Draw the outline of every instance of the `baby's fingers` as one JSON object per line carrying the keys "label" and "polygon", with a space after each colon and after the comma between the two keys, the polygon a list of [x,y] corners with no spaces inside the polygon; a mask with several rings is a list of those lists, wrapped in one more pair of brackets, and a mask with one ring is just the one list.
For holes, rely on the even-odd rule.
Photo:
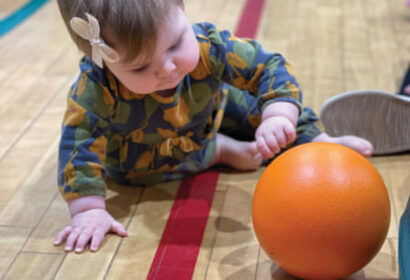
{"label": "baby's fingers", "polygon": [[95,252],[96,251],[98,250],[99,246],[101,243],[106,233],[105,231],[98,229],[93,232],[90,246],[90,250]]}
{"label": "baby's fingers", "polygon": [[287,135],[285,131],[278,131],[276,132],[275,133],[275,137],[277,144],[277,146],[281,148],[285,148],[287,146],[288,142]]}
{"label": "baby's fingers", "polygon": [[73,250],[75,244],[81,232],[81,228],[77,227],[72,230],[67,239],[65,249],[66,251],[70,251]]}
{"label": "baby's fingers", "polygon": [[72,231],[72,227],[70,226],[68,226],[59,232],[54,242],[54,245],[60,245],[68,236],[71,232]]}
{"label": "baby's fingers", "polygon": [[111,226],[110,231],[115,233],[119,235],[124,237],[128,236],[128,234],[124,226],[120,223],[116,221],[114,221]]}
{"label": "baby's fingers", "polygon": [[286,126],[284,129],[285,135],[286,133],[287,145],[294,142],[296,139],[296,134],[297,136],[296,129],[292,126]]}
{"label": "baby's fingers", "polygon": [[89,242],[92,236],[92,231],[91,229],[87,229],[82,231],[77,240],[76,245],[75,251],[78,253],[82,252],[87,243]]}
{"label": "baby's fingers", "polygon": [[262,155],[263,158],[267,159],[272,157],[281,150],[280,149],[276,140],[273,136],[268,134],[268,135],[257,140],[257,146],[258,150]]}
{"label": "baby's fingers", "polygon": [[[92,236],[90,248],[91,251],[97,251],[106,233],[105,231],[97,229],[92,234]],[[128,236],[128,234],[124,226],[120,223],[116,221],[114,221],[111,226],[110,231],[124,237]]]}

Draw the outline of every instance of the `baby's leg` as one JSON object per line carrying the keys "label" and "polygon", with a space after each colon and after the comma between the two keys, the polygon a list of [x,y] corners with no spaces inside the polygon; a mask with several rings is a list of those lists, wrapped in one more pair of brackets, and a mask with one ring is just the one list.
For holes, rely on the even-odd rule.
{"label": "baby's leg", "polygon": [[255,141],[251,142],[240,141],[225,135],[218,133],[216,136],[216,150],[214,159],[211,164],[211,166],[216,165],[226,165],[235,169],[240,170],[255,170],[262,165],[262,156],[257,149],[256,143]]}
{"label": "baby's leg", "polygon": [[355,150],[364,156],[368,157],[372,155],[373,151],[373,147],[371,143],[363,138],[351,135],[346,135],[338,137],[332,137],[327,134],[324,130],[318,118],[315,114],[312,109],[308,108],[304,108],[302,113],[298,121],[297,130],[298,134],[294,144],[297,145],[310,142],[327,142],[340,144],[346,146]]}
{"label": "baby's leg", "polygon": [[373,152],[373,148],[372,144],[368,141],[362,138],[355,136],[351,135],[347,135],[338,137],[332,137],[327,134],[328,133],[323,132],[312,139],[312,142],[327,142],[340,144],[348,147],[354,150],[355,150],[361,154],[366,157],[370,157],[371,156]]}

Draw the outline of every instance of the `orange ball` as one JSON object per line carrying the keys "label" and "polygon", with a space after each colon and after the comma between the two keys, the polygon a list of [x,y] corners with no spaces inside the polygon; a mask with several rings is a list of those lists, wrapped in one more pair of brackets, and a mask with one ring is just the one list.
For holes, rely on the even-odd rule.
{"label": "orange ball", "polygon": [[271,259],[275,261],[282,269],[295,276],[307,279],[337,279],[345,277],[364,267],[379,251],[386,237],[390,222],[390,205],[388,193],[382,178],[374,166],[365,158],[355,151],[342,145],[327,143],[310,143],[292,148],[273,160],[260,177],[255,190],[252,207],[253,226],[257,237],[262,247]]}

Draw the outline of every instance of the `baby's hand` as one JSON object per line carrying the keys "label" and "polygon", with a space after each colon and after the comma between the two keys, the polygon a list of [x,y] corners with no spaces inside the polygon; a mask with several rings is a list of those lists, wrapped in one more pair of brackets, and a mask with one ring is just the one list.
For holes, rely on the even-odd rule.
{"label": "baby's hand", "polygon": [[90,251],[97,251],[99,246],[107,232],[113,232],[121,236],[125,237],[127,236],[127,232],[124,226],[120,223],[114,220],[114,219],[105,209],[91,209],[86,211],[75,214],[72,218],[70,225],[61,230],[57,236],[54,244],[57,245],[61,244],[65,239],[66,241],[65,251],[71,251],[75,247],[75,252],[82,252],[87,243],[91,240]]}
{"label": "baby's hand", "polygon": [[265,159],[272,158],[276,154],[280,152],[281,148],[285,148],[289,144],[295,141],[296,137],[296,130],[293,124],[288,118],[280,116],[275,116],[267,118],[263,121],[256,131],[256,139],[257,147],[259,151]]}

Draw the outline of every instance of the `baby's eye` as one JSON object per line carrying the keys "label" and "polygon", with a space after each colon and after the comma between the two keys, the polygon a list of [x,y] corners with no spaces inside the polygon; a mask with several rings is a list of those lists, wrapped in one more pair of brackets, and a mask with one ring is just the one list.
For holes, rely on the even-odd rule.
{"label": "baby's eye", "polygon": [[133,69],[132,72],[137,73],[141,73],[148,69],[148,65],[144,65],[144,66],[137,68]]}
{"label": "baby's eye", "polygon": [[168,49],[172,51],[175,50],[181,45],[182,41],[182,39],[180,39],[175,43],[177,44],[175,44]]}

